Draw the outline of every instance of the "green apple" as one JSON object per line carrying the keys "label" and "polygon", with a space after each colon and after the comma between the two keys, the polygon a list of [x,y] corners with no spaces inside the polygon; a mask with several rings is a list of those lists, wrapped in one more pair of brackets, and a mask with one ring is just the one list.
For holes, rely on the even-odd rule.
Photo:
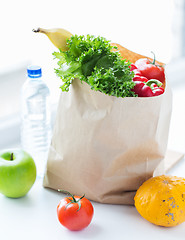
{"label": "green apple", "polygon": [[8,197],[15,198],[23,197],[30,190],[36,179],[36,166],[34,161],[32,157],[26,152],[21,149],[6,149],[8,150],[4,150],[0,151],[0,192],[6,196]]}

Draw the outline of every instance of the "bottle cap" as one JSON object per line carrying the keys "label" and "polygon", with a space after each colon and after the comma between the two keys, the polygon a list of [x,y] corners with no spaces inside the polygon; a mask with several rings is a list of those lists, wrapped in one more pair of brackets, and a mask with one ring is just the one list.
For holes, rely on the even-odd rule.
{"label": "bottle cap", "polygon": [[42,76],[42,72],[41,67],[34,65],[30,65],[32,66],[28,66],[27,71],[28,77],[33,78],[37,78]]}

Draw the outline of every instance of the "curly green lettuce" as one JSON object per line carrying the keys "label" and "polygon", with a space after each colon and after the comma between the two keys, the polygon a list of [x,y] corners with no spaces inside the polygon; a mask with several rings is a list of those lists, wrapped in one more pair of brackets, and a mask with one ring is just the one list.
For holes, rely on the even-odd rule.
{"label": "curly green lettuce", "polygon": [[68,50],[64,51],[54,52],[53,54],[56,59],[58,59],[58,69],[55,69],[57,75],[62,79],[63,83],[61,87],[62,91],[69,91],[69,88],[73,80],[77,78],[85,82],[90,85],[91,89],[110,95],[118,97],[131,97],[136,96],[132,90],[134,86],[133,77],[133,73],[130,69],[130,61],[122,60],[118,51],[113,51],[116,47],[112,46],[109,41],[102,37],[97,37],[90,35],[85,36],[81,35],[81,36],[74,35],[69,39],[67,40]]}

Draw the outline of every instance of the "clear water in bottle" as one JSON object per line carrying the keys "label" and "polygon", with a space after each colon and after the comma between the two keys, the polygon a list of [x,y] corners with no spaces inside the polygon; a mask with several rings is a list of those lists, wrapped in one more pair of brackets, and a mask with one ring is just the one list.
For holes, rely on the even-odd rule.
{"label": "clear water in bottle", "polygon": [[21,119],[22,124],[21,129],[21,142],[22,148],[26,151],[31,154],[31,155],[35,161],[37,168],[37,175],[41,177],[43,176],[50,142],[51,137],[50,104],[50,93],[48,87],[42,79],[42,72],[40,67],[36,66],[30,66],[27,70],[28,77],[22,88],[21,99],[22,108]]}

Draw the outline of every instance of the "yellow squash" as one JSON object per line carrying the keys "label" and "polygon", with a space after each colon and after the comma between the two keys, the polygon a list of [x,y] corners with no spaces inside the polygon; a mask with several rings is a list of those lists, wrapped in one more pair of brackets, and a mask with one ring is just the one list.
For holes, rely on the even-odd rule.
{"label": "yellow squash", "polygon": [[141,216],[150,222],[154,224],[167,227],[171,227],[180,224],[185,221],[185,179],[181,177],[171,176],[167,176],[163,175],[161,176],[153,177],[143,183],[137,191],[134,199],[135,201],[135,206]]}

